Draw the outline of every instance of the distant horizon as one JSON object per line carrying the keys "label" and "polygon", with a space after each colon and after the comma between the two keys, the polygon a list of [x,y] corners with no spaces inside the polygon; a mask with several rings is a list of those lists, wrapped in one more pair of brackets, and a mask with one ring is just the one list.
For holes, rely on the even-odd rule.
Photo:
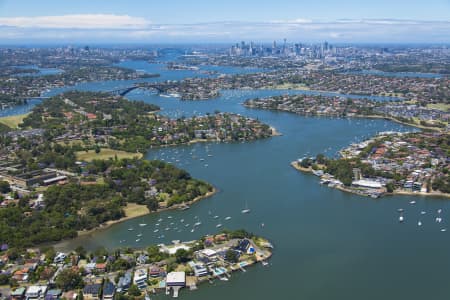
{"label": "distant horizon", "polygon": [[[218,46],[225,47],[232,46],[243,41],[246,43],[254,42],[253,43],[258,46],[262,45],[266,46],[270,46],[274,41],[279,42],[283,42],[283,39],[268,41],[244,40],[237,39],[236,41],[212,42],[205,41],[191,42],[149,42],[145,43],[139,42],[133,42],[121,41],[113,43],[111,42],[99,42],[79,41],[75,42],[63,41],[53,41],[41,42],[43,41],[29,42],[24,41],[13,43],[4,43],[0,40],[0,47],[36,48],[45,47],[86,47],[105,47],[112,48],[117,47],[121,48],[132,47],[183,47],[199,47]],[[391,47],[404,47],[408,46],[419,47],[450,47],[450,42],[377,42],[331,42],[326,40],[314,42],[308,41],[296,41],[287,41],[287,45],[293,45],[299,43],[306,45],[316,45],[324,42],[328,42],[332,45],[344,47],[344,46],[369,47],[373,46],[380,47],[386,46]]]}

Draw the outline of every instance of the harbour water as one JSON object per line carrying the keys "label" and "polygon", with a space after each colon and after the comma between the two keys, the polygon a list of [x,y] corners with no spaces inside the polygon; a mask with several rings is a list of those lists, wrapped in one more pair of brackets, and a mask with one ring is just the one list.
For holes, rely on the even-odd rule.
{"label": "harbour water", "polygon": [[[275,127],[283,136],[247,143],[207,143],[159,149],[149,149],[146,159],[163,159],[189,171],[194,177],[206,180],[218,188],[218,193],[212,197],[194,204],[189,210],[152,214],[121,223],[96,233],[57,244],[58,248],[66,249],[81,245],[91,250],[101,246],[110,248],[126,246],[139,247],[159,243],[169,243],[174,239],[187,240],[196,239],[206,234],[218,232],[216,225],[221,222],[224,228],[243,228],[268,238],[275,245],[274,254],[268,267],[256,266],[243,273],[235,273],[229,282],[206,283],[194,292],[181,290],[181,299],[367,299],[434,299],[447,297],[450,291],[447,281],[450,276],[450,240],[449,235],[439,229],[446,224],[450,209],[449,202],[443,199],[406,196],[397,196],[375,199],[349,194],[320,185],[316,177],[297,172],[288,164],[294,159],[319,153],[335,155],[338,150],[352,142],[363,139],[381,131],[393,130],[406,131],[413,128],[383,120],[347,119],[304,117],[287,113],[247,109],[240,104],[246,99],[295,91],[224,91],[222,96],[216,100],[194,102],[162,97],[147,91],[135,90],[126,96],[131,100],[142,100],[162,106],[162,114],[178,117],[222,111],[238,113],[258,119]],[[116,83],[85,83],[80,89],[107,90]],[[443,209],[444,225],[435,223],[434,218],[439,207]],[[404,208],[405,223],[398,224],[397,208]],[[418,228],[417,223],[422,209],[428,213],[420,218],[423,224]],[[245,206],[252,210],[248,215],[240,212]],[[199,221],[203,223],[192,232],[192,224]],[[136,242],[136,235],[141,233],[140,242]],[[165,294],[151,298],[164,299]],[[414,205],[408,203],[413,199],[418,202]]]}

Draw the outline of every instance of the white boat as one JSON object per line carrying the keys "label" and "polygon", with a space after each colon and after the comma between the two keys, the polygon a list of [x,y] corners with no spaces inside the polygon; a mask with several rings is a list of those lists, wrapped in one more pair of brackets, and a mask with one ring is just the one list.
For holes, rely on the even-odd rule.
{"label": "white boat", "polygon": [[195,230],[193,229],[191,229],[192,234]]}
{"label": "white boat", "polygon": [[416,202],[417,201],[413,200],[408,203],[412,204],[416,204]]}
{"label": "white boat", "polygon": [[425,215],[427,213],[425,211],[421,211],[421,215]]}
{"label": "white boat", "polygon": [[447,230],[446,228],[443,228],[439,231],[444,232],[448,231]]}
{"label": "white boat", "polygon": [[139,224],[140,228],[141,227],[147,226],[147,224],[143,223]]}
{"label": "white boat", "polygon": [[166,232],[167,231],[171,229],[168,227],[165,228]]}
{"label": "white boat", "polygon": [[219,217],[220,216],[216,215],[212,218],[216,219],[219,218]]}
{"label": "white boat", "polygon": [[185,227],[189,227],[190,224],[185,224]]}
{"label": "white boat", "polygon": [[222,224],[218,224],[217,223],[216,228],[218,228],[222,227]]}
{"label": "white boat", "polygon": [[136,236],[138,237],[142,237],[142,233],[141,233]]}
{"label": "white boat", "polygon": [[230,220],[231,218],[232,217],[228,216],[224,219],[226,220]]}
{"label": "white boat", "polygon": [[267,261],[263,261],[261,262],[263,266],[267,266],[269,263]]}
{"label": "white boat", "polygon": [[219,277],[221,281],[228,281],[230,280],[226,277]]}
{"label": "white boat", "polygon": [[172,219],[172,216],[169,216],[166,218],[171,219]]}
{"label": "white boat", "polygon": [[128,228],[128,231],[133,231],[135,229],[131,228]]}
{"label": "white boat", "polygon": [[420,221],[418,221],[418,226],[422,226],[422,222]]}
{"label": "white boat", "polygon": [[197,222],[193,225],[196,226],[200,226],[202,224],[199,220],[199,222]]}
{"label": "white boat", "polygon": [[442,222],[442,218],[440,217],[436,217],[435,221],[438,223],[441,223]]}
{"label": "white boat", "polygon": [[248,204],[246,200],[245,204],[245,208],[240,212],[244,214],[250,213],[250,209],[248,208]]}
{"label": "white boat", "polygon": [[154,232],[155,233],[159,232],[159,229],[155,229]]}
{"label": "white boat", "polygon": [[184,219],[181,219],[180,222],[183,223],[184,221]]}
{"label": "white boat", "polygon": [[404,219],[403,215],[400,215],[399,218],[399,222],[403,222],[404,220]]}
{"label": "white boat", "polygon": [[159,220],[158,218],[158,222],[162,222],[163,220],[161,217]]}
{"label": "white boat", "polygon": [[136,239],[136,242],[139,242],[140,240],[141,239]]}

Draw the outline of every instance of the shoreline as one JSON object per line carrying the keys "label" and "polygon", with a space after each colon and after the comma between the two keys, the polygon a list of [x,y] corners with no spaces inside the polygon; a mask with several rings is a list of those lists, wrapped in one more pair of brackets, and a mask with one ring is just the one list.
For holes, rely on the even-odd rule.
{"label": "shoreline", "polygon": [[[395,190],[395,191],[391,193],[387,193],[387,192],[383,194],[378,198],[380,198],[388,196],[413,196],[434,197],[438,198],[440,197],[445,198],[449,198],[450,200],[450,194],[447,194],[440,192],[422,193],[424,192],[411,192],[407,191]],[[291,166],[298,171],[309,174],[312,174],[313,169],[311,167],[307,168],[302,167],[298,165],[297,161],[294,161],[290,163]],[[330,187],[345,192],[350,193],[356,195],[364,196],[368,197],[368,196],[358,193],[350,188],[344,187],[346,186],[340,186],[336,185],[332,187]]]}
{"label": "shoreline", "polygon": [[274,108],[265,108],[259,107],[255,105],[250,105],[243,103],[242,105],[247,108],[265,110],[277,112],[283,112],[290,113],[305,117],[320,117],[335,118],[346,119],[350,118],[367,119],[381,119],[391,121],[400,124],[424,130],[429,130],[439,132],[445,132],[445,128],[433,127],[429,127],[418,124],[401,121],[393,117],[386,116],[380,115],[365,115],[357,114],[344,116],[313,113],[308,114],[302,113],[297,113],[292,111],[286,110],[282,110]]}
{"label": "shoreline", "polygon": [[150,211],[147,207],[143,206],[144,209],[142,213],[137,214],[123,217],[117,220],[111,220],[99,225],[98,227],[88,230],[77,231],[77,236],[71,239],[68,239],[55,242],[56,245],[61,242],[73,240],[79,237],[85,236],[101,231],[108,229],[114,225],[117,224],[140,217],[156,213],[159,213],[172,210],[179,209],[187,205],[191,205],[202,200],[206,199],[214,195],[219,191],[213,186],[213,190],[208,192],[204,195],[198,196],[192,200],[181,204],[177,204],[170,207],[165,208],[161,208],[155,211]]}

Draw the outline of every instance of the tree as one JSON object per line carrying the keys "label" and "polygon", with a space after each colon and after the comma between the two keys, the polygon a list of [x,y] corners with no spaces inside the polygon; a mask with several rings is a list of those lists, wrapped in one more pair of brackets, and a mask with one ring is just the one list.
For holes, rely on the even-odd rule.
{"label": "tree", "polygon": [[138,287],[134,284],[132,285],[131,285],[128,291],[128,294],[131,296],[137,297],[141,295],[141,292]]}
{"label": "tree", "polygon": [[71,269],[65,269],[60,272],[55,281],[56,286],[61,289],[65,291],[80,288],[84,287],[83,286],[83,279],[81,275],[77,272]]}
{"label": "tree", "polygon": [[394,184],[391,182],[390,182],[386,184],[386,188],[388,193],[392,193],[394,190]]}
{"label": "tree", "polygon": [[10,192],[11,191],[10,184],[6,181],[0,181],[0,193],[1,193],[5,194]]}
{"label": "tree", "polygon": [[225,254],[225,260],[226,260],[230,262],[234,263],[238,262],[238,256],[237,252],[230,249],[228,249]]}
{"label": "tree", "polygon": [[176,260],[179,263],[185,263],[189,261],[190,259],[190,252],[184,249],[178,249],[175,254]]}
{"label": "tree", "polygon": [[9,276],[6,274],[0,274],[0,285],[5,285],[9,284],[10,280],[9,282]]}

